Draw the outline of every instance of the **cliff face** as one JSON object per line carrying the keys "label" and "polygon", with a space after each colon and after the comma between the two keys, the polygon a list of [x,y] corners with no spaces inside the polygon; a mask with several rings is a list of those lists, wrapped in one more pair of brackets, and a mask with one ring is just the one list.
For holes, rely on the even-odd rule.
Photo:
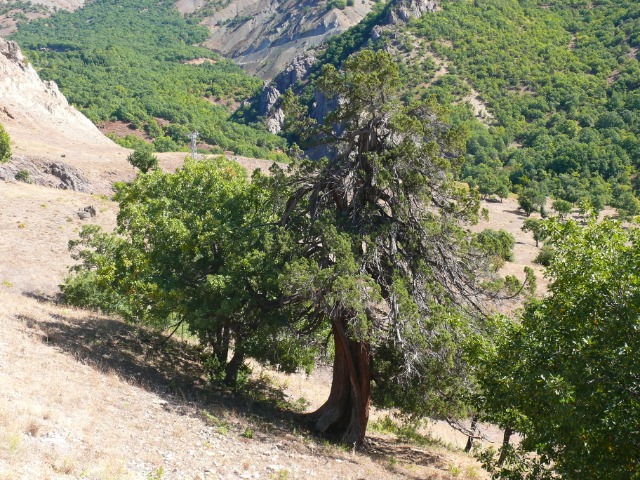
{"label": "cliff face", "polygon": [[[356,24],[370,11],[373,4],[371,0],[357,0],[354,5],[342,9],[327,9],[324,1],[320,5],[314,0],[231,0],[227,6],[217,11],[208,12],[202,23],[210,28],[212,34],[205,45],[209,48],[231,58],[248,71],[266,80],[270,80],[296,57],[302,53],[316,46],[324,40],[343,31]],[[203,0],[178,0],[177,8],[184,13],[192,13],[205,8]]]}

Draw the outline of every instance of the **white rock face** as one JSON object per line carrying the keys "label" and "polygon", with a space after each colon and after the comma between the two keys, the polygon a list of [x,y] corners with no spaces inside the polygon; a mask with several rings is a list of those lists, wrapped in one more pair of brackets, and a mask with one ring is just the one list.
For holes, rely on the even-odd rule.
{"label": "white rock face", "polygon": [[130,151],[119,146],[106,137],[83,115],[69,104],[54,82],[42,81],[36,71],[25,59],[17,44],[0,38],[0,121],[10,135],[13,157],[9,163],[0,165],[0,179],[12,179],[16,171],[25,169],[29,171],[32,179],[41,185],[107,194],[111,193],[113,181],[129,180],[135,173],[126,160]]}
{"label": "white rock face", "polygon": [[111,141],[105,137],[87,118],[70,105],[55,83],[42,81],[32,65],[28,64],[16,43],[0,38],[0,119],[11,135],[13,131],[31,130],[33,136],[37,137],[39,133],[50,135],[53,130],[59,135],[86,140],[96,144],[112,145]]}

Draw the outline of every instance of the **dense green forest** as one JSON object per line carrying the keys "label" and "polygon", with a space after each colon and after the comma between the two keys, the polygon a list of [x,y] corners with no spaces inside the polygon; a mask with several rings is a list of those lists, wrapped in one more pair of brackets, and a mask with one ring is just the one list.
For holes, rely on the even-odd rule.
{"label": "dense green forest", "polygon": [[[377,40],[372,40],[371,29],[385,19],[390,5],[379,5],[360,25],[329,41],[321,57],[323,63],[338,65],[351,53],[365,46],[397,51],[407,88],[406,100],[426,99],[434,94],[442,104],[457,104],[475,88],[491,115],[480,122],[466,106],[458,105],[455,121],[466,126],[471,134],[467,144],[467,162],[460,177],[482,187],[485,193],[497,194],[506,187],[520,193],[549,195],[575,203],[587,201],[597,210],[608,204],[618,207],[623,214],[638,214],[640,210],[637,200],[636,172],[640,164],[640,69],[637,52],[640,42],[640,5],[633,1],[529,0],[442,0],[440,11],[424,15],[407,26],[390,28]],[[436,62],[446,64],[446,72],[433,79],[439,67]]]}
{"label": "dense green forest", "polygon": [[[56,81],[71,103],[77,106],[94,122],[117,120],[132,123],[153,138],[155,148],[160,151],[175,150],[185,145],[189,131],[198,130],[202,140],[223,150],[231,150],[239,154],[276,159],[276,153],[285,146],[283,140],[269,133],[259,124],[245,125],[236,120],[240,113],[233,115],[230,107],[254,96],[261,88],[263,82],[247,75],[231,61],[223,59],[206,49],[194,46],[207,38],[206,28],[188,22],[175,11],[171,1],[130,0],[120,1],[97,0],[88,3],[84,8],[72,13],[60,12],[47,19],[22,24],[14,37],[44,78]],[[195,59],[206,59],[203,63],[196,65],[185,63]]]}

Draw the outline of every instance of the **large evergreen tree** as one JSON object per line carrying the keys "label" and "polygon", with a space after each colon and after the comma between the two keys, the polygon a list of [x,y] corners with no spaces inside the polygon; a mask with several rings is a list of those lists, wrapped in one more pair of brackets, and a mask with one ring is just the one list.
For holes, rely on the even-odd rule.
{"label": "large evergreen tree", "polygon": [[126,318],[164,325],[184,322],[199,336],[232,383],[245,355],[289,371],[310,365],[322,350],[323,339],[333,338],[333,380],[328,401],[308,418],[316,429],[339,441],[359,445],[364,440],[371,400],[418,415],[449,417],[467,414],[465,393],[473,387],[463,347],[483,331],[480,310],[494,256],[478,251],[484,247],[464,227],[478,218],[479,194],[454,181],[464,134],[447,126],[443,109],[434,103],[405,106],[399,101],[399,70],[387,53],[364,51],[346,60],[343,72],[328,66],[318,81],[318,88],[339,106],[320,124],[308,119],[304,109],[287,96],[289,117],[303,136],[331,150],[330,159],[297,161],[288,173],[274,166],[270,178],[255,174],[250,184],[241,168],[225,160],[189,162],[173,175],[155,171],[141,175],[130,185],[120,185],[116,199],[121,203],[116,236],[87,230],[80,242],[78,274],[67,281],[64,290],[69,301],[94,304],[122,313]]}
{"label": "large evergreen tree", "polygon": [[305,307],[311,326],[325,322],[331,326],[334,345],[333,381],[328,401],[309,417],[317,429],[350,444],[360,444],[364,438],[372,394],[382,405],[395,406],[412,413],[451,415],[464,408],[459,393],[469,387],[462,350],[472,331],[479,331],[476,314],[485,293],[480,286],[488,267],[486,256],[478,254],[464,225],[478,219],[479,195],[454,181],[464,140],[463,132],[448,127],[442,108],[433,102],[404,106],[399,99],[400,81],[397,66],[388,53],[365,50],[345,61],[342,71],[326,66],[317,85],[320,91],[339,106],[320,124],[306,118],[304,110],[295,105],[291,94],[287,99],[289,118],[294,117],[303,140],[325,146],[331,153],[331,160],[301,163],[286,180],[290,193],[280,220],[281,230],[291,236],[292,252],[283,277],[283,293]]}

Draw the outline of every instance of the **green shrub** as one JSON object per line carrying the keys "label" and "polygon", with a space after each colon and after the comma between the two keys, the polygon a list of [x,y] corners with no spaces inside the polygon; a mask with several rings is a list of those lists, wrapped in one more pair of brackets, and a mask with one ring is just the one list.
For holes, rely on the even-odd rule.
{"label": "green shrub", "polygon": [[486,229],[476,235],[476,239],[483,251],[495,258],[494,263],[495,268],[499,268],[506,261],[513,261],[513,249],[515,245],[515,239],[513,235],[503,230],[498,230]]}
{"label": "green shrub", "polygon": [[545,244],[540,251],[534,261],[536,263],[548,267],[552,262],[555,255],[555,252],[553,247],[546,245]]}
{"label": "green shrub", "polygon": [[11,149],[10,142],[10,138],[4,127],[0,123],[0,163],[4,163],[8,161],[12,154]]}
{"label": "green shrub", "polygon": [[21,181],[27,183],[32,183],[32,181],[30,177],[30,174],[28,170],[22,169],[16,173],[14,178],[19,181]]}
{"label": "green shrub", "polygon": [[127,157],[127,161],[132,165],[137,168],[143,173],[146,173],[150,170],[158,168],[158,158],[151,152],[151,148],[147,147],[145,148],[139,148],[135,150],[132,154]]}

